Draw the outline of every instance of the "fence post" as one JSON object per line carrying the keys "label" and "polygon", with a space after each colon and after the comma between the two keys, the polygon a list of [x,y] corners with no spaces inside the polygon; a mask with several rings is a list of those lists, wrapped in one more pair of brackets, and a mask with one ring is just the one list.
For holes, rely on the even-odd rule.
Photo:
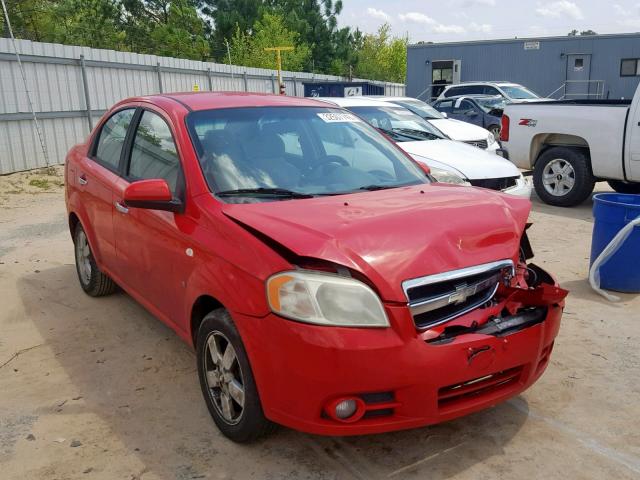
{"label": "fence post", "polygon": [[248,89],[248,77],[246,69],[243,74],[244,87],[244,91],[246,92],[250,91]]}
{"label": "fence post", "polygon": [[160,63],[158,60],[156,67],[157,75],[158,79],[159,93],[163,93],[163,88]]}
{"label": "fence post", "polygon": [[272,71],[271,75],[272,93],[275,94],[276,94],[275,77]]}
{"label": "fence post", "polygon": [[213,91],[213,85],[212,81],[211,68],[208,68],[207,71],[208,83],[209,87],[209,91]]}
{"label": "fence post", "polygon": [[297,79],[295,75],[293,77],[293,82],[294,96],[298,96],[297,89]]}
{"label": "fence post", "polygon": [[80,55],[80,62],[82,78],[84,94],[87,114],[87,118],[89,127],[89,131],[91,132],[93,128],[93,123],[91,114],[92,110],[90,99],[90,95],[88,87],[88,83],[87,78],[85,60],[84,55]]}

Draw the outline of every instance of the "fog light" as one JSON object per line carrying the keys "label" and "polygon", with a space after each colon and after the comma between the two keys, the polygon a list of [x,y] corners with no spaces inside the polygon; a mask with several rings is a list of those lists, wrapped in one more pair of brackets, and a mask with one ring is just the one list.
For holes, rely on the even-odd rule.
{"label": "fog light", "polygon": [[355,400],[351,399],[346,399],[348,400],[343,400],[336,404],[335,409],[335,413],[336,417],[343,420],[348,418],[352,416],[356,412],[357,408],[357,404]]}

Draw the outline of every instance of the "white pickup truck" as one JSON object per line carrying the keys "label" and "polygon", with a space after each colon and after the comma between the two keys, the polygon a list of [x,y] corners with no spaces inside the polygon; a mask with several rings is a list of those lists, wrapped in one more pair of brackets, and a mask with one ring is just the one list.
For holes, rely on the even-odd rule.
{"label": "white pickup truck", "polygon": [[539,197],[548,204],[567,207],[581,203],[592,193],[595,182],[606,180],[616,192],[640,194],[640,85],[632,100],[574,100],[506,105],[502,119],[501,141],[509,159],[521,169],[533,170],[534,186]]}

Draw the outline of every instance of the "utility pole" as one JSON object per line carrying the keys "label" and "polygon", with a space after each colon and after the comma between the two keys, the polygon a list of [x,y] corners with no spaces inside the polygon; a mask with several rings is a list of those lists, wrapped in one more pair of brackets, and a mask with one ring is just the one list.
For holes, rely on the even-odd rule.
{"label": "utility pole", "polygon": [[285,86],[282,80],[281,72],[282,68],[281,61],[281,51],[290,51],[294,50],[294,47],[289,47],[283,46],[285,47],[272,47],[263,49],[266,51],[276,51],[277,68],[279,89],[280,94],[283,95],[285,94]]}
{"label": "utility pole", "polygon": [[231,77],[233,81],[234,77],[231,65],[231,61],[230,48],[228,40],[225,37],[225,42],[227,51],[229,64],[230,67]]}

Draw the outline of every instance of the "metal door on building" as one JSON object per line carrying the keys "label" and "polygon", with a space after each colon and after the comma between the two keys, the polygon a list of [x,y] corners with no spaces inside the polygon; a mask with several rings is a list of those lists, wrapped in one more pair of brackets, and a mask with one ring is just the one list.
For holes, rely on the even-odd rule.
{"label": "metal door on building", "polygon": [[567,54],[566,79],[564,98],[568,99],[589,98],[590,92],[590,78],[591,54]]}

